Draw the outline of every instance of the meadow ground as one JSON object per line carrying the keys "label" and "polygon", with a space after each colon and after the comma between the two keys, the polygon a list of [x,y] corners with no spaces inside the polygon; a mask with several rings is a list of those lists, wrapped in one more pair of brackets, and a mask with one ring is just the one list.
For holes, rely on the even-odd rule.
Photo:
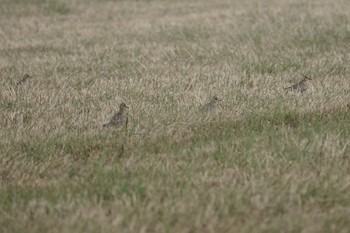
{"label": "meadow ground", "polygon": [[[192,0],[108,1],[86,0],[0,0],[0,232],[172,232],[348,232],[350,228],[350,79],[350,4],[344,0],[262,0]],[[103,129],[101,123],[117,109],[122,100],[129,105],[128,137],[123,132]],[[283,88],[301,79],[304,73],[313,78],[312,88],[303,94],[286,93]],[[197,110],[215,93],[223,99],[219,111],[205,116]],[[33,77],[26,85],[15,86],[26,72]]]}

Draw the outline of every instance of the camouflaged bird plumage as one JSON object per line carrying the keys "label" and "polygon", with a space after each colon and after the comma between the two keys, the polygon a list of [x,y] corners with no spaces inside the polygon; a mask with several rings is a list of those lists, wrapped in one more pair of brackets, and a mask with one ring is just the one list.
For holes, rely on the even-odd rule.
{"label": "camouflaged bird plumage", "polygon": [[207,113],[212,111],[216,109],[220,101],[223,101],[215,95],[210,99],[210,101],[203,106],[201,107],[200,111],[204,113]]}
{"label": "camouflaged bird plumage", "polygon": [[312,79],[306,76],[304,76],[304,78],[299,82],[289,87],[285,88],[288,91],[298,92],[302,93],[308,89],[309,89],[310,86],[309,81],[313,80]]}
{"label": "camouflaged bird plumage", "polygon": [[113,115],[107,123],[103,124],[103,127],[109,127],[118,128],[126,124],[127,119],[126,114],[126,109],[128,108],[125,103],[121,103],[119,106],[119,111],[114,115]]}

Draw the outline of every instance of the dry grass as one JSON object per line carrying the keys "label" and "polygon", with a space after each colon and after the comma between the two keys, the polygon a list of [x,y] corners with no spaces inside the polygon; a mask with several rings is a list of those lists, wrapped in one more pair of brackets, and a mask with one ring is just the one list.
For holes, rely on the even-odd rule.
{"label": "dry grass", "polygon": [[[350,200],[349,154],[350,130],[349,104],[350,100],[349,64],[350,58],[350,5],[345,1],[307,0],[265,1],[198,1],[133,1],[3,0],[0,6],[0,149],[0,229],[5,232],[347,232],[349,228]],[[103,129],[102,124],[118,107],[122,101],[130,105],[127,144],[123,132]],[[302,94],[286,93],[283,88],[301,79],[303,73],[314,78],[312,89]],[[219,111],[207,116],[197,110],[215,94],[223,98]],[[26,72],[34,77],[24,85],[15,86]]]}

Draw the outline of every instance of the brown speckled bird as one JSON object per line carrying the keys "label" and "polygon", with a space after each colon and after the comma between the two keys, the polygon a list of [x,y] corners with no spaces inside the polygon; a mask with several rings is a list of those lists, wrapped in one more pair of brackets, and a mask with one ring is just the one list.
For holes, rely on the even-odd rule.
{"label": "brown speckled bird", "polygon": [[119,110],[116,114],[111,117],[107,123],[103,124],[103,127],[108,127],[119,128],[125,124],[126,124],[127,119],[126,114],[126,109],[128,108],[125,103],[121,103],[119,106]]}
{"label": "brown speckled bird", "polygon": [[25,85],[28,81],[28,80],[32,78],[29,74],[25,74],[21,80],[16,83],[16,85],[17,87]]}
{"label": "brown speckled bird", "polygon": [[306,76],[304,76],[304,78],[299,82],[289,87],[285,88],[285,90],[289,91],[298,92],[302,93],[308,89],[309,89],[310,84],[309,83],[312,79]]}
{"label": "brown speckled bird", "polygon": [[210,101],[200,108],[200,111],[204,113],[207,113],[212,111],[216,109],[218,104],[219,104],[220,100],[221,101],[223,100],[217,97],[219,96],[214,95],[210,100]]}

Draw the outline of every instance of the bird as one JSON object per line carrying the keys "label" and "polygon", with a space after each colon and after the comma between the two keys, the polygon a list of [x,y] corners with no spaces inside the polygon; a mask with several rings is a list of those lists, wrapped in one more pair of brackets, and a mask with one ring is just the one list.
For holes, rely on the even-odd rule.
{"label": "bird", "polygon": [[210,100],[210,101],[200,108],[200,111],[204,113],[207,113],[212,111],[215,110],[219,102],[223,100],[221,99],[216,95],[214,95]]}
{"label": "bird", "polygon": [[289,87],[285,88],[284,89],[288,91],[298,92],[302,93],[308,89],[309,89],[309,81],[313,80],[309,77],[307,76],[303,76],[305,77],[299,82]]}
{"label": "bird", "polygon": [[25,74],[21,80],[16,83],[16,85],[17,87],[22,86],[27,83],[28,80],[32,78],[29,74]]}
{"label": "bird", "polygon": [[108,127],[119,128],[125,124],[127,123],[126,110],[128,108],[126,104],[124,102],[119,105],[119,110],[116,114],[111,117],[107,123],[103,124],[103,127]]}

